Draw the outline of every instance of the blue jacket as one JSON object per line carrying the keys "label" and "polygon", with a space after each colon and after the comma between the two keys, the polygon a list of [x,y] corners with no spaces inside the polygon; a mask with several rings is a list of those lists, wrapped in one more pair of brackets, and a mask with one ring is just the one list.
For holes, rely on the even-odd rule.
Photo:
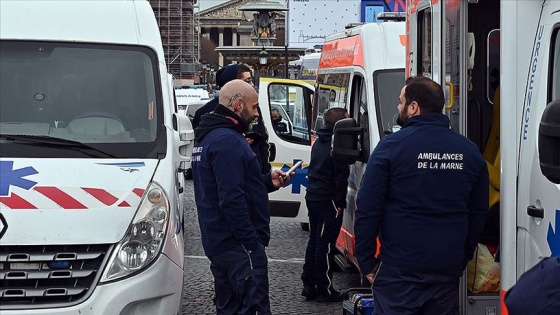
{"label": "blue jacket", "polygon": [[505,297],[505,303],[510,315],[523,315],[527,314],[538,315],[555,315],[560,314],[560,257],[546,258],[540,262],[521,276],[518,281],[507,293]]}
{"label": "blue jacket", "polygon": [[203,247],[206,255],[211,256],[224,252],[239,244],[247,250],[253,250],[260,243],[267,247],[270,239],[268,197],[268,193],[261,175],[259,160],[250,147],[242,132],[246,131],[247,126],[243,126],[241,119],[223,106],[218,106],[214,112],[204,115],[199,126],[195,131],[195,146],[193,150],[193,161],[192,165],[196,204],[197,208]]}
{"label": "blue jacket", "polygon": [[449,118],[436,112],[412,117],[406,121],[401,130],[382,139],[370,157],[358,192],[355,227],[356,254],[361,270],[366,274],[372,271],[376,262],[374,256],[376,249],[375,237],[379,236],[381,244],[380,260],[394,266],[413,271],[435,271],[451,278],[459,277],[471,258],[481,235],[489,210],[489,182],[487,166],[476,145],[461,135],[449,129]]}
{"label": "blue jacket", "polygon": [[333,201],[337,208],[346,209],[346,199],[349,171],[349,165],[345,162],[331,158],[331,144],[333,133],[333,124],[328,124],[323,128],[319,129],[317,133],[319,137],[313,144],[311,154],[311,158],[308,169],[308,183],[306,189],[306,200],[315,201]]}

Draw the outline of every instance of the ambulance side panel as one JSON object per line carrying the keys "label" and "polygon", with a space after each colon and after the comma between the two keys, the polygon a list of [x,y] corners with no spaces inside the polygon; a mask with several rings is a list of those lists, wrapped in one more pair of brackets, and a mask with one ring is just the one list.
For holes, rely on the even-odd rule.
{"label": "ambulance side panel", "polygon": [[[532,52],[527,78],[519,78],[521,83],[525,83],[525,93],[523,101],[524,106],[520,115],[521,121],[519,164],[517,221],[518,225],[517,240],[517,277],[529,269],[545,257],[556,256],[560,255],[560,232],[558,228],[560,224],[560,186],[552,182],[544,176],[540,166],[542,159],[539,155],[539,131],[544,110],[553,101],[560,100],[560,44],[559,32],[560,26],[560,2],[549,1],[542,8],[538,25],[534,29]],[[518,12],[526,12],[530,10],[519,4]],[[517,34],[517,42],[523,42],[522,32]]]}

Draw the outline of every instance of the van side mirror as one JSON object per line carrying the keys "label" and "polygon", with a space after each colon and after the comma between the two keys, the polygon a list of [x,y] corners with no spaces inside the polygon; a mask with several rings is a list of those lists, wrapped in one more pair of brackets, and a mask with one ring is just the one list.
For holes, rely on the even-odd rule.
{"label": "van side mirror", "polygon": [[547,105],[542,115],[539,128],[538,149],[541,172],[547,179],[556,184],[560,184],[560,100],[555,100]]}
{"label": "van side mirror", "polygon": [[344,160],[351,164],[355,163],[361,157],[361,152],[359,142],[364,133],[363,128],[359,126],[354,118],[347,118],[339,120],[335,125],[334,128],[333,144],[331,156],[336,159]]}

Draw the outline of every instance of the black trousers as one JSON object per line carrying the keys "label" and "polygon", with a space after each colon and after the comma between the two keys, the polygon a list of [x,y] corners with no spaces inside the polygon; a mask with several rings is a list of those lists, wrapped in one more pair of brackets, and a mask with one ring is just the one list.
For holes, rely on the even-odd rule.
{"label": "black trousers", "polygon": [[211,264],[210,268],[214,278],[216,297],[216,314],[223,315],[247,315],[262,314],[267,315],[271,314],[270,310],[268,272],[268,263],[265,251],[264,246],[259,246],[249,254],[241,245],[237,246],[223,253],[209,257]]}
{"label": "black trousers", "polygon": [[307,207],[309,212],[309,238],[306,250],[302,276],[301,277],[304,285],[316,289],[317,295],[324,295],[332,293],[333,288],[331,259],[334,254],[336,240],[339,234],[342,223],[342,212],[338,213],[336,208],[332,201],[312,201],[306,200]]}
{"label": "black trousers", "polygon": [[438,271],[405,270],[382,262],[375,277],[372,288],[375,304],[374,315],[459,315],[459,276],[454,277],[445,275]]}

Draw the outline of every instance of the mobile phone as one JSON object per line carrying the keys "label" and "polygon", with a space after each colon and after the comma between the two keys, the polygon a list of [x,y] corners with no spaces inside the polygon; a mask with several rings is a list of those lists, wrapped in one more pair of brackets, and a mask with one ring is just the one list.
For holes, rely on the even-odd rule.
{"label": "mobile phone", "polygon": [[255,141],[259,141],[263,138],[262,137],[259,133],[253,131],[249,131],[251,132],[246,133],[245,137],[248,138],[253,139]]}
{"label": "mobile phone", "polygon": [[[289,175],[290,174],[293,172],[302,165],[303,161],[301,160],[300,160],[296,163],[287,171],[285,173]],[[286,176],[283,176],[283,178],[286,178]]]}

